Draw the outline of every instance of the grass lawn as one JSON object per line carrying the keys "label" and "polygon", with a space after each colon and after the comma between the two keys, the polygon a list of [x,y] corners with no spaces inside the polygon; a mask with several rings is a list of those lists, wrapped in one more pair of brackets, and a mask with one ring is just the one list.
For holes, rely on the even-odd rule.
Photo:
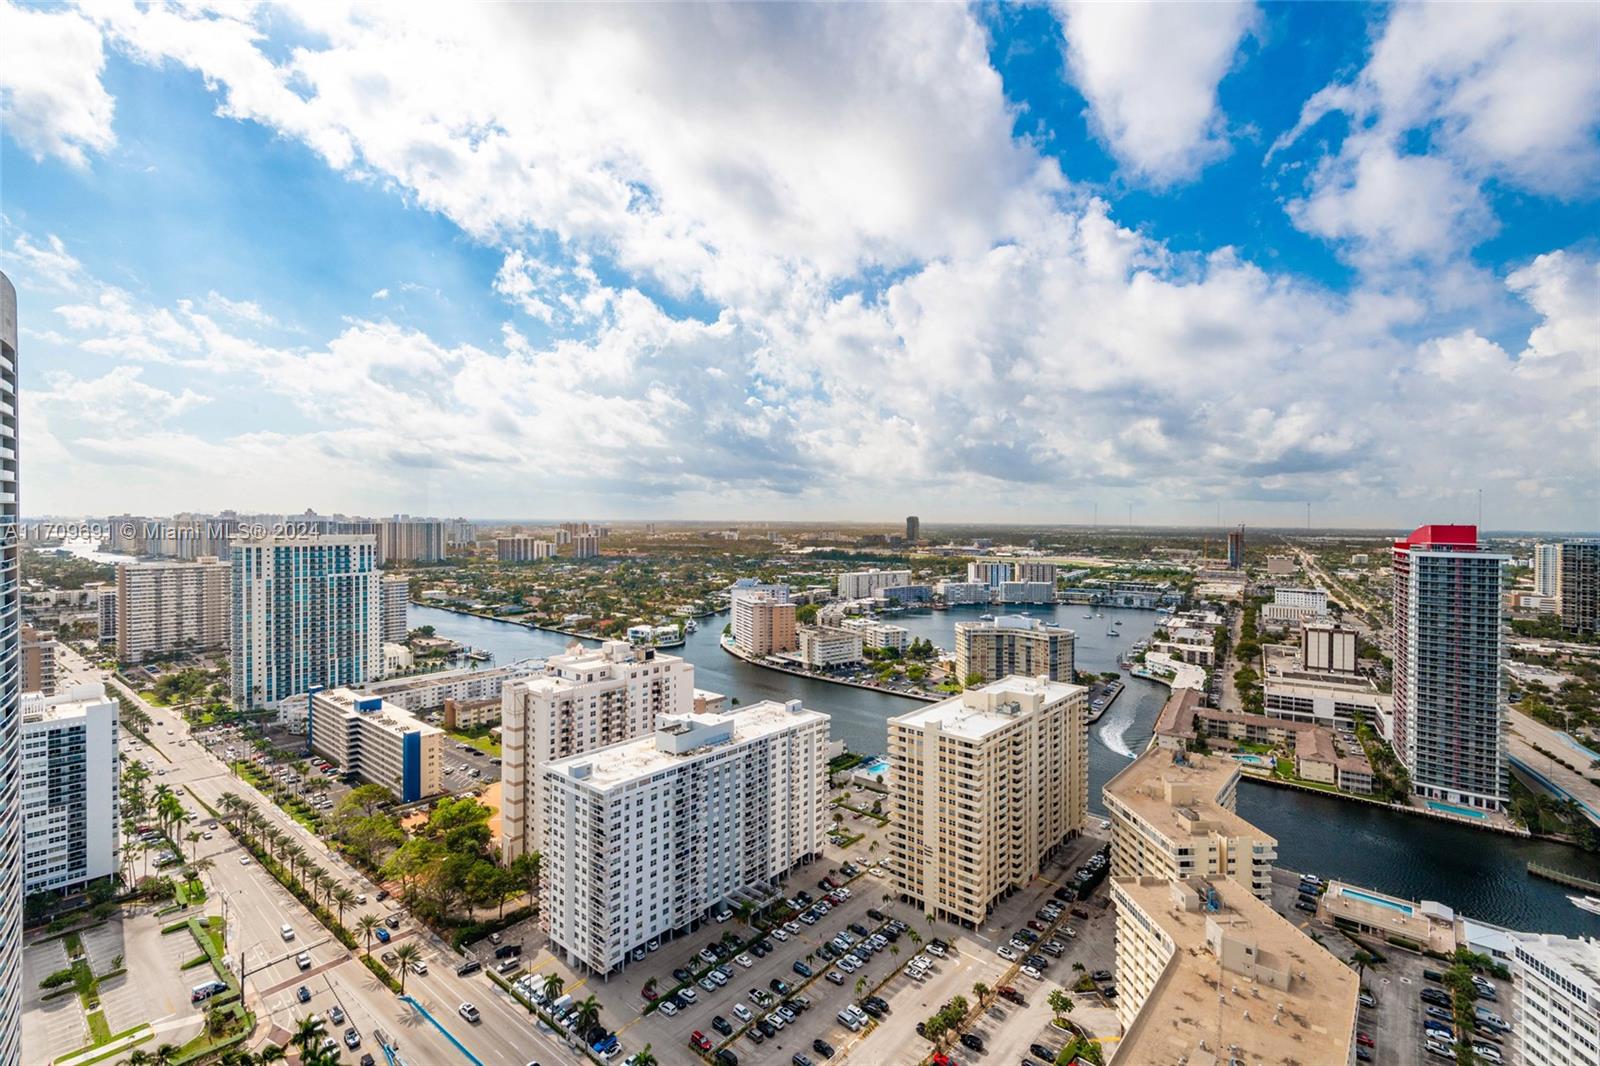
{"label": "grass lawn", "polygon": [[488,727],[480,727],[467,731],[459,731],[446,733],[454,741],[468,744],[483,751],[493,757],[500,757],[502,753],[501,746],[490,734]]}

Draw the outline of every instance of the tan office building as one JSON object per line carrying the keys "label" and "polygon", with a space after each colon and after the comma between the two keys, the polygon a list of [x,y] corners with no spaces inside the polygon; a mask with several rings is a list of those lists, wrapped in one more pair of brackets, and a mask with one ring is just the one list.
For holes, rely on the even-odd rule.
{"label": "tan office building", "polygon": [[544,826],[541,810],[540,769],[546,764],[652,733],[661,714],[690,714],[694,709],[694,667],[680,658],[622,641],[608,641],[599,649],[578,649],[546,660],[545,674],[505,682],[501,693],[502,769],[502,848],[507,862],[528,850],[540,850]]}
{"label": "tan office building", "polygon": [[1070,683],[1074,680],[1074,632],[1021,615],[1009,615],[986,621],[956,623],[955,629],[955,652],[956,676],[962,680],[975,673],[988,681],[1011,676],[1047,677],[1051,680]]}
{"label": "tan office building", "polygon": [[1116,1046],[1116,1061],[1132,1063],[1246,1063],[1263,1066],[1341,1066],[1354,1060],[1359,981],[1352,970],[1235,881],[1225,878],[1113,877],[1110,888],[1116,907],[1117,1012],[1125,1032]]}
{"label": "tan office building", "polygon": [[1236,880],[1260,899],[1270,899],[1272,865],[1276,855],[1276,840],[1236,814],[1236,791],[1241,774],[1238,762],[1219,756],[1206,756],[1153,746],[1105,785],[1102,795],[1113,825],[1112,874],[1117,877],[1157,877],[1171,880],[1217,876]]}
{"label": "tan office building", "polygon": [[887,721],[895,813],[891,841],[891,873],[895,892],[927,913],[976,927],[995,904],[1039,873],[1049,852],[1084,829],[1088,790],[1086,688],[1037,678],[1009,677]]}

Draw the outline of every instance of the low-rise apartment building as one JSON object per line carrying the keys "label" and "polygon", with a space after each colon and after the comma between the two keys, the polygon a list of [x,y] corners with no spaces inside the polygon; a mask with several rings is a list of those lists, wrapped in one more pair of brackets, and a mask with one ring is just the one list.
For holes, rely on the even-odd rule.
{"label": "low-rise apartment building", "polygon": [[852,600],[872,598],[878,590],[890,587],[911,585],[912,572],[908,570],[889,570],[869,569],[869,570],[844,573],[839,575],[837,581],[838,596],[843,599]]}
{"label": "low-rise apartment building", "polygon": [[732,714],[664,714],[648,735],[545,764],[540,770],[541,806],[548,818],[542,851],[541,917],[553,947],[572,964],[603,975],[624,967],[631,952],[653,940],[689,930],[745,890],[773,884],[797,866],[820,856],[824,848],[828,717],[794,701],[757,703]]}
{"label": "low-rise apartment building", "polygon": [[997,902],[1037,876],[1050,852],[1082,831],[1087,815],[1088,786],[1086,688],[1037,677],[1008,677],[887,721],[894,804],[890,846],[892,884],[898,895],[930,914],[977,928]]}
{"label": "low-rise apartment building", "polygon": [[419,676],[372,682],[358,688],[365,694],[382,697],[386,702],[418,714],[442,708],[447,699],[463,702],[500,698],[505,683],[520,678],[538,675],[544,671],[544,662],[540,660],[525,660],[504,666],[485,669],[467,668],[423,674]]}
{"label": "low-rise apartment building", "polygon": [[859,633],[849,628],[826,626],[802,626],[797,629],[798,650],[796,656],[801,664],[812,669],[823,669],[863,662],[863,639]]}
{"label": "low-rise apartment building", "polygon": [[955,625],[955,651],[956,677],[963,679],[975,674],[987,681],[1015,675],[1047,677],[1052,680],[1070,683],[1074,680],[1074,632],[1022,615],[1007,615],[986,621],[960,622]]}
{"label": "low-rise apartment building", "polygon": [[991,601],[992,591],[988,584],[981,582],[942,580],[935,585],[935,594],[948,605],[979,604],[987,604]]}
{"label": "low-rise apartment building", "polygon": [[1103,798],[1113,826],[1112,875],[1123,877],[1156,877],[1170,880],[1216,876],[1232,878],[1261,899],[1270,899],[1272,866],[1276,855],[1276,839],[1250,824],[1236,813],[1236,794],[1241,772],[1237,761],[1217,756],[1206,756],[1154,745],[1104,785]]}
{"label": "low-rise apartment building", "polygon": [[1111,878],[1111,893],[1116,906],[1117,1014],[1125,1030],[1116,1048],[1117,1060],[1132,1063],[1243,1063],[1279,1066],[1339,1065],[1354,1062],[1359,985],[1356,973],[1237,882],[1225,877],[1118,876]]}
{"label": "low-rise apartment building", "polygon": [[840,627],[857,633],[864,648],[886,649],[904,654],[909,646],[910,640],[909,631],[904,627],[883,622],[876,619],[858,618],[848,618],[840,621]]}
{"label": "low-rise apartment building", "polygon": [[402,803],[410,803],[442,792],[443,732],[403,709],[374,696],[346,688],[314,691],[305,698],[306,728],[310,749],[337,765],[342,772],[387,789]]}
{"label": "low-rise apartment building", "polygon": [[69,891],[116,873],[119,865],[119,798],[118,703],[98,684],[86,684],[49,696],[35,693],[23,696],[21,706],[20,808],[23,820],[23,850],[22,889],[25,895],[46,891]]}
{"label": "low-rise apartment building", "polygon": [[693,666],[680,658],[622,641],[609,641],[594,651],[576,645],[567,654],[547,659],[542,675],[511,681],[502,690],[502,848],[507,861],[529,850],[538,850],[545,822],[541,812],[540,768],[545,764],[650,734],[661,716],[692,712],[695,695]]}

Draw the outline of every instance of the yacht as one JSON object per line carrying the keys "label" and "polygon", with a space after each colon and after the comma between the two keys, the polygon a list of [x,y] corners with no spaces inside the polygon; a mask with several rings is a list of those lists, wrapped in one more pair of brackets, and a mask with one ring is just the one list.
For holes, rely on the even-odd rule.
{"label": "yacht", "polygon": [[1591,896],[1568,896],[1569,901],[1578,908],[1594,914],[1600,914],[1600,897]]}
{"label": "yacht", "polygon": [[979,616],[980,621],[994,621],[994,615],[992,614],[986,613]]}
{"label": "yacht", "polygon": [[691,618],[684,623],[684,629],[686,633],[692,633],[698,630],[698,625],[696,621]]}

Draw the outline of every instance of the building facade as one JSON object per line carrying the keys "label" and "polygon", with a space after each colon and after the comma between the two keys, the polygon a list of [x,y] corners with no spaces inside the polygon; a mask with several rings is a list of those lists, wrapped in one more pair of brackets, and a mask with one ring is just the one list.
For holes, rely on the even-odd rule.
{"label": "building facade", "polygon": [[1002,561],[974,560],[967,563],[967,582],[991,586],[997,585],[1011,579],[1011,563]]}
{"label": "building facade", "polygon": [[1476,526],[1424,525],[1393,546],[1393,747],[1410,773],[1414,793],[1431,801],[1497,811],[1509,801],[1506,739],[1507,722],[1502,615],[1502,567],[1508,557],[1479,551]]}
{"label": "building facade", "polygon": [[843,599],[851,600],[872,598],[879,589],[910,585],[912,574],[911,570],[871,570],[844,573],[839,575],[837,581],[838,596]]}
{"label": "building facade", "polygon": [[1600,632],[1600,541],[1569,541],[1561,543],[1559,554],[1560,565],[1556,591],[1563,628],[1574,632],[1591,633]]}
{"label": "building facade", "polygon": [[799,626],[797,630],[798,656],[804,666],[814,669],[822,669],[863,662],[863,639],[860,633],[849,628],[828,626]]}
{"label": "building facade", "polygon": [[1245,537],[1243,525],[1229,531],[1227,535],[1227,567],[1236,570],[1243,568],[1245,552]]}
{"label": "building facade", "polygon": [[580,559],[596,558],[600,556],[600,537],[592,532],[574,535],[571,544],[571,554],[573,558]]}
{"label": "building facade", "polygon": [[531,562],[554,557],[556,553],[556,546],[550,541],[526,535],[520,534],[496,537],[496,553],[498,561],[514,563]]}
{"label": "building facade", "polygon": [[1236,814],[1236,793],[1241,774],[1239,764],[1222,756],[1207,756],[1157,746],[1149,749],[1104,785],[1103,799],[1112,823],[1112,875],[1120,877],[1154,877],[1170,881],[1196,877],[1222,877],[1234,880],[1259,899],[1270,900],[1273,861],[1276,857],[1276,840]]}
{"label": "building facade", "polygon": [[54,695],[56,690],[56,656],[57,644],[54,632],[36,630],[33,626],[23,625],[21,629],[21,684],[23,693],[40,693],[46,696]]}
{"label": "building facade", "polygon": [[731,609],[734,643],[740,650],[753,655],[765,655],[793,651],[798,647],[796,627],[796,606],[787,600],[787,589],[781,601],[770,592],[760,591],[735,593]]}
{"label": "building facade", "polygon": [[68,892],[117,873],[119,862],[119,766],[118,733],[119,705],[100,684],[85,684],[53,696],[30,694],[22,700],[22,768],[21,807],[26,829],[24,895],[47,891]]}
{"label": "building facade", "polygon": [[909,631],[904,627],[866,618],[847,618],[840,622],[841,627],[852,631],[859,635],[863,648],[885,649],[904,654],[910,645]]}
{"label": "building facade", "polygon": [[1304,668],[1309,671],[1345,674],[1354,674],[1358,671],[1357,648],[1357,635],[1354,630],[1330,621],[1309,620],[1301,625],[1301,657]]}
{"label": "building facade", "polygon": [[920,540],[920,519],[916,516],[907,516],[905,523],[905,540],[912,545],[917,544]]}
{"label": "building facade", "polygon": [[1516,937],[1511,958],[1520,993],[1513,1023],[1521,1041],[1522,1061],[1553,1066],[1600,1066],[1600,941],[1547,934]]}
{"label": "building facade", "polygon": [[381,642],[393,644],[403,644],[408,633],[407,616],[409,601],[409,581],[403,577],[386,576],[381,579],[380,586],[381,603],[380,612]]}
{"label": "building facade", "polygon": [[528,850],[540,850],[545,820],[541,812],[540,769],[547,764],[651,733],[661,716],[691,713],[694,707],[694,667],[680,658],[620,641],[609,641],[596,650],[578,648],[546,661],[543,675],[510,680],[502,689],[502,847],[507,862]]}
{"label": "building facade", "polygon": [[115,583],[111,583],[101,589],[97,601],[98,623],[98,643],[114,645],[117,639],[117,596]]}
{"label": "building facade", "polygon": [[232,697],[237,709],[274,708],[284,699],[309,692],[315,686],[334,688],[360,685],[379,677],[382,669],[381,590],[374,536],[356,535],[245,538],[235,541],[232,565]]}
{"label": "building facade", "polygon": [[376,681],[363,686],[361,690],[370,695],[382,697],[386,702],[415,713],[435,710],[442,707],[447,700],[466,702],[501,698],[503,685],[508,681],[541,673],[545,664],[538,660],[528,660],[488,669],[461,669],[428,673],[415,677]]}
{"label": "building facade", "polygon": [[15,289],[7,277],[0,272],[0,390],[0,972],[14,977],[0,982],[0,1063],[22,1062],[21,1035],[21,948],[23,921],[23,829],[20,805],[21,688],[18,469],[18,313]]}
{"label": "building facade", "polygon": [[571,963],[605,975],[623,966],[633,949],[691,927],[732,902],[740,891],[774,884],[795,867],[820,856],[824,848],[828,716],[804,709],[797,701],[758,703],[732,714],[680,714],[663,716],[646,736],[545,765],[541,774],[542,806],[547,813],[540,911],[553,947]]}
{"label": "building facade", "polygon": [[1051,852],[1084,829],[1088,791],[1086,688],[1033,677],[1008,677],[887,721],[895,815],[891,824],[891,880],[896,893],[928,913],[976,928],[997,902],[1037,876]]}
{"label": "building facade", "polygon": [[1561,546],[1559,542],[1537,543],[1533,552],[1534,594],[1540,596],[1554,597],[1558,594]]}
{"label": "building facade", "polygon": [[387,789],[402,803],[411,803],[442,792],[444,735],[440,729],[419,720],[414,715],[375,696],[344,688],[308,692],[304,706],[294,700],[286,716],[298,727],[299,713],[304,712],[309,749],[338,765],[342,772]]}
{"label": "building facade", "polygon": [[190,562],[133,563],[118,565],[116,575],[116,641],[118,662],[139,663],[154,657],[181,651],[218,649],[228,646],[230,638],[231,565],[209,555]]}
{"label": "building facade", "polygon": [[1014,675],[1047,677],[1051,680],[1069,683],[1074,679],[1074,632],[1021,615],[999,616],[991,621],[960,622],[955,625],[955,661],[957,678],[963,680],[975,674],[987,682]]}
{"label": "building facade", "polygon": [[439,563],[445,559],[446,523],[436,519],[398,515],[378,521],[376,526],[378,562],[380,566]]}

